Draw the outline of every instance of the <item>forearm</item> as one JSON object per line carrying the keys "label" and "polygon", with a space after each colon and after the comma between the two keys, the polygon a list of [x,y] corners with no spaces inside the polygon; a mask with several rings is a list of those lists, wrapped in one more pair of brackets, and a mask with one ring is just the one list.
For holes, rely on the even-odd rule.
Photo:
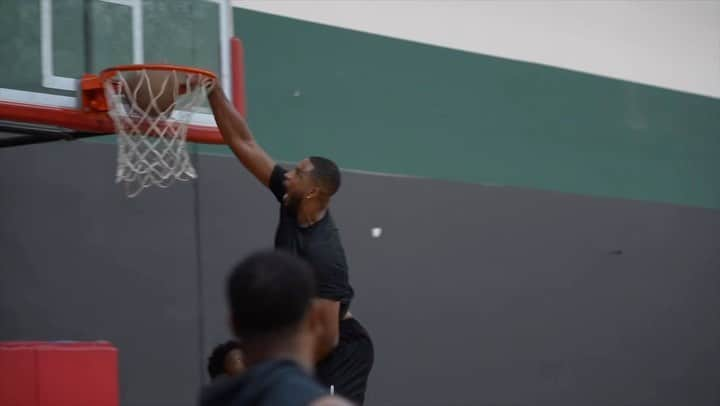
{"label": "forearm", "polygon": [[318,361],[323,359],[332,352],[333,349],[338,345],[340,334],[338,317],[340,304],[338,301],[320,298],[314,298],[314,306],[319,307],[319,312],[320,334],[317,341],[315,352],[316,358]]}
{"label": "forearm", "polygon": [[271,175],[275,162],[256,142],[244,118],[226,97],[221,88],[216,87],[208,97],[218,128],[224,140],[240,161],[260,182],[268,187]]}
{"label": "forearm", "polygon": [[315,358],[316,362],[322,361],[324,359],[337,347],[339,340],[337,339],[333,339],[331,340],[318,340],[318,343],[315,349]]}
{"label": "forearm", "polygon": [[217,85],[208,96],[209,102],[215,118],[216,123],[224,140],[229,146],[238,143],[254,143],[255,141],[245,119],[235,108],[225,95],[222,89]]}

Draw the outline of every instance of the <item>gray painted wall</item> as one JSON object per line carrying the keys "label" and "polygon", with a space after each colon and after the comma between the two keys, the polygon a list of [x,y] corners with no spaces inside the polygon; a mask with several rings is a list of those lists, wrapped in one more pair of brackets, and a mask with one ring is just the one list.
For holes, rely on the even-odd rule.
{"label": "gray painted wall", "polygon": [[[347,174],[333,213],[342,231],[357,297],[352,310],[369,329],[376,343],[376,364],[368,395],[369,405],[718,405],[720,396],[720,213],[716,211],[533,191],[411,179]],[[148,190],[135,200],[126,199],[120,186],[114,184],[115,146],[80,142],[51,144],[0,150],[0,253],[3,259],[0,275],[0,340],[107,339],[119,347],[122,405],[193,405],[208,349],[228,337],[221,285],[228,267],[251,250],[271,246],[277,207],[272,197],[231,158],[198,156],[201,180],[162,190]],[[371,226],[385,230],[380,239],[370,238]]]}
{"label": "gray painted wall", "polygon": [[2,259],[0,275],[0,340],[85,340],[108,339],[119,348],[121,399],[123,405],[170,405],[189,404],[196,392],[195,383],[199,381],[197,273],[194,232],[194,202],[192,185],[179,185],[162,193],[148,193],[138,200],[126,200],[122,187],[114,184],[115,147],[110,145],[64,142],[0,150],[0,252]]}

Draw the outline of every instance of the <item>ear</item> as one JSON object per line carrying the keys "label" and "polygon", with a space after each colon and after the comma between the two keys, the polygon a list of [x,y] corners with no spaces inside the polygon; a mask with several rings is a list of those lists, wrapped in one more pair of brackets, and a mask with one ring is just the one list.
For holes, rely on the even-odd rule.
{"label": "ear", "polygon": [[320,187],[318,186],[313,186],[310,191],[310,192],[305,195],[305,199],[311,199],[320,195],[321,191]]}

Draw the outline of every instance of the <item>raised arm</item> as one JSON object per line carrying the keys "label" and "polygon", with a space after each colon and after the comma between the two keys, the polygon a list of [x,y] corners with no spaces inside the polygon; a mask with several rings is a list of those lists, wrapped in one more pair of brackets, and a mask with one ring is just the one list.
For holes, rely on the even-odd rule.
{"label": "raised arm", "polygon": [[240,161],[263,185],[269,186],[271,174],[275,164],[274,160],[269,156],[255,140],[245,120],[228,99],[218,84],[209,94],[208,99],[214,115],[216,123],[223,138]]}

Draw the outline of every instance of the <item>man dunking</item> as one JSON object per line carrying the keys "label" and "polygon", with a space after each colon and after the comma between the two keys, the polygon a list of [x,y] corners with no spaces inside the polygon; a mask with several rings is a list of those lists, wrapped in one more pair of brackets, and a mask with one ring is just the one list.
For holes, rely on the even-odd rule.
{"label": "man dunking", "polygon": [[316,286],[313,268],[298,256],[280,251],[265,251],[253,254],[234,266],[226,281],[226,293],[231,327],[241,349],[245,369],[242,373],[216,379],[200,392],[199,406],[352,406],[349,402],[339,396],[333,396],[311,376],[314,366],[314,355],[322,329],[322,310],[312,302]]}
{"label": "man dunking", "polygon": [[325,385],[334,387],[335,392],[359,404],[363,403],[369,374],[374,360],[373,344],[366,330],[348,311],[354,292],[349,283],[348,268],[343,247],[329,208],[330,199],[340,186],[340,173],[336,164],[326,158],[314,157],[302,159],[292,171],[283,170],[256,142],[245,120],[236,110],[218,85],[209,92],[209,100],[216,122],[224,140],[240,161],[261,183],[269,188],[280,203],[279,223],[275,235],[275,247],[295,254],[306,260],[313,266],[317,283],[315,303],[323,309],[325,331],[316,354],[316,377]]}

